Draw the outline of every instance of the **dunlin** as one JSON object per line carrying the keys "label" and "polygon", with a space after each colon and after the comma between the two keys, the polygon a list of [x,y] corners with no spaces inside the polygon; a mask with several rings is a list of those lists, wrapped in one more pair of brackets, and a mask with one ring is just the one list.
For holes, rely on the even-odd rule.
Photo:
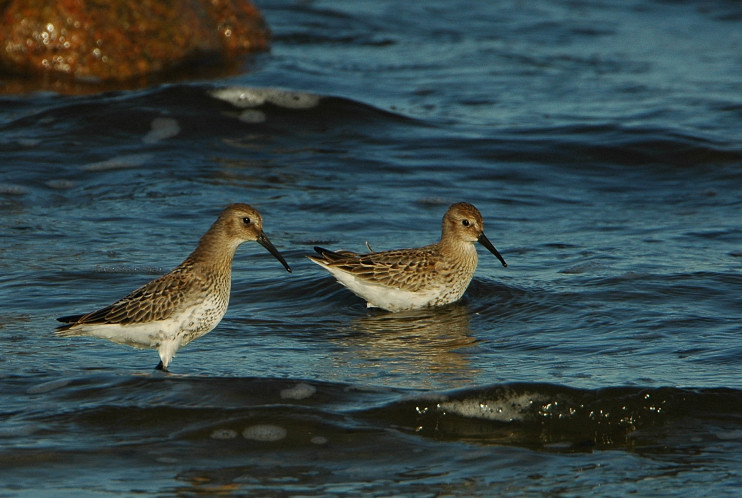
{"label": "dunlin", "polygon": [[467,288],[474,274],[478,260],[474,242],[481,243],[500,260],[504,267],[507,263],[484,234],[483,219],[477,208],[468,203],[462,202],[451,205],[443,217],[441,238],[439,242],[424,247],[358,254],[348,251],[330,251],[320,247],[313,248],[321,256],[308,256],[311,260],[330,272],[340,283],[365,300],[368,307],[377,307],[390,311],[401,311],[448,304],[459,300]]}
{"label": "dunlin", "polygon": [[290,267],[262,230],[262,218],[258,211],[246,204],[232,204],[226,208],[212,226],[201,238],[195,250],[175,269],[143,286],[107,307],[87,314],[62,317],[57,320],[67,323],[56,330],[59,336],[92,336],[135,347],[157,349],[161,360],[156,368],[166,370],[172,358],[179,348],[204,335],[215,328],[226,312],[230,295],[232,262],[238,246],[247,241],[256,241],[264,247],[291,273]]}

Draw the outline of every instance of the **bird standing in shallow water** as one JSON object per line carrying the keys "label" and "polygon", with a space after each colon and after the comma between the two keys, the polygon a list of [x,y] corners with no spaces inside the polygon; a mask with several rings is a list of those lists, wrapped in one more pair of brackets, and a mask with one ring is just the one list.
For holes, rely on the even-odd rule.
{"label": "bird standing in shallow water", "polygon": [[161,360],[156,369],[166,370],[172,358],[179,348],[213,330],[221,320],[227,310],[231,286],[231,268],[234,255],[239,245],[247,241],[256,241],[264,247],[291,273],[290,268],[281,255],[268,239],[262,229],[262,218],[258,211],[246,204],[237,203],[227,207],[200,240],[195,250],[175,269],[143,286],[107,307],[87,314],[62,317],[57,320],[67,323],[57,329],[57,334],[64,337],[79,336],[92,336],[135,347],[157,349]]}
{"label": "bird standing in shallow water", "polygon": [[467,288],[475,272],[478,260],[474,242],[479,242],[497,257],[505,268],[507,263],[484,234],[483,219],[479,211],[471,204],[463,202],[451,205],[443,217],[441,239],[437,243],[418,248],[403,249],[361,254],[345,251],[333,252],[320,247],[314,247],[319,256],[308,256],[311,260],[331,273],[338,281],[367,302],[367,307],[377,307],[390,311],[401,311],[448,304],[459,300]]}

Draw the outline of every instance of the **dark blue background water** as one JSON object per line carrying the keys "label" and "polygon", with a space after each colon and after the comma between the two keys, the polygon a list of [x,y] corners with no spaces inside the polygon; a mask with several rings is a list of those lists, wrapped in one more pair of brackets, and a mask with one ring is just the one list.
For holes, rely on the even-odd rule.
{"label": "dark blue background water", "polygon": [[[736,493],[742,481],[742,6],[737,2],[274,2],[259,4],[275,33],[272,52],[249,60],[241,76],[74,97],[48,92],[0,98],[0,493],[325,494],[490,495],[494,494],[719,495]],[[247,202],[262,210],[266,232],[296,271],[290,275],[257,244],[245,244],[236,254],[230,310],[217,329],[178,352],[168,376],[152,372],[158,355],[94,339],[54,337],[55,317],[99,308],[180,263],[227,203]],[[484,215],[487,234],[509,263],[507,270],[483,250],[477,274],[462,302],[440,310],[400,314],[374,312],[304,257],[315,244],[362,251],[367,240],[376,251],[435,242],[446,206],[461,199],[474,203]]]}

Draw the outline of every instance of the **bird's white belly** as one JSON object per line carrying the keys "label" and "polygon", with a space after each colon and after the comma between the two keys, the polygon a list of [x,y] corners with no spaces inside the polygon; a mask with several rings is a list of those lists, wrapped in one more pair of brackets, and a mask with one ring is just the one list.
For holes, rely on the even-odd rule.
{"label": "bird's white belly", "polygon": [[118,343],[140,348],[159,348],[161,344],[168,342],[177,344],[176,348],[187,344],[193,340],[206,334],[216,327],[226,312],[228,302],[211,297],[177,312],[166,320],[128,324],[82,324],[75,327],[79,335],[85,335],[109,340]]}
{"label": "bird's white belly", "polygon": [[179,314],[173,317],[177,325],[181,339],[180,344],[185,345],[193,340],[206,334],[215,328],[221,320],[226,312],[228,305],[228,300],[224,300],[211,296],[198,304],[184,310]]}
{"label": "bird's white belly", "polygon": [[175,337],[177,328],[174,328],[174,323],[170,320],[163,320],[151,322],[130,324],[83,324],[75,327],[76,335],[81,335],[105,339],[117,343],[139,348],[157,348],[162,341],[169,337]]}
{"label": "bird's white belly", "polygon": [[339,282],[357,295],[366,300],[369,307],[376,307],[391,311],[399,311],[417,309],[435,305],[447,304],[460,298],[463,292],[451,295],[445,286],[431,288],[415,292],[393,287],[368,282],[370,281],[360,279],[349,273],[330,267],[325,267]]}

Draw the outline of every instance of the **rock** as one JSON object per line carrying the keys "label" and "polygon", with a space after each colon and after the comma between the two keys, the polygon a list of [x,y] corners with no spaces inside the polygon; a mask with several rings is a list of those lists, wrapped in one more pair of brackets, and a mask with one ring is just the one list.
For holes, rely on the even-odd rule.
{"label": "rock", "polygon": [[246,0],[8,0],[0,3],[0,16],[3,28],[0,33],[0,71],[6,74],[44,78],[57,77],[93,83],[124,82],[182,68],[193,62],[217,60],[226,65],[246,53],[267,49],[270,33],[260,12]]}

